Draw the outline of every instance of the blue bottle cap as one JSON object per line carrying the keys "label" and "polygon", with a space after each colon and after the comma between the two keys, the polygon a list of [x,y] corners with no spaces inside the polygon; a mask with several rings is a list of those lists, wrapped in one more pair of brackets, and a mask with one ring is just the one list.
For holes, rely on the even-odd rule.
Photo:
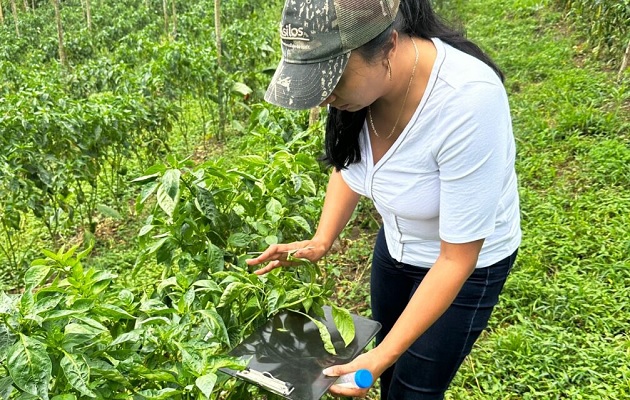
{"label": "blue bottle cap", "polygon": [[355,382],[358,387],[363,389],[368,388],[372,385],[373,381],[373,377],[370,371],[366,369],[361,369],[356,371],[355,376]]}

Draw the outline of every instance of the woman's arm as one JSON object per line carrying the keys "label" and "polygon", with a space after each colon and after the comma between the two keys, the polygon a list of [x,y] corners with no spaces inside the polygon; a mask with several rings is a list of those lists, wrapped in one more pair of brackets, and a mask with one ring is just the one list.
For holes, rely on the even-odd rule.
{"label": "woman's arm", "polygon": [[246,261],[248,265],[256,265],[261,263],[268,262],[266,266],[256,271],[255,274],[264,274],[278,267],[295,265],[294,262],[287,261],[287,251],[298,249],[293,255],[294,257],[307,259],[314,262],[320,259],[330,250],[334,241],[345,227],[358,203],[360,196],[345,183],[339,171],[334,170],[329,179],[324,204],[316,232],[313,239],[285,244],[272,245],[259,256]]}
{"label": "woman's arm", "polygon": [[[484,239],[462,244],[453,244],[442,241],[440,255],[435,263],[426,275],[395,324],[381,343],[374,349],[358,357],[350,363],[332,367],[325,371],[327,375],[337,376],[364,368],[371,370],[375,380],[388,368],[441,316],[452,303],[465,282],[474,270]],[[367,390],[341,388],[333,385],[331,392],[336,395],[353,396],[360,397],[365,395]]]}
{"label": "woman's arm", "polygon": [[324,204],[316,233],[313,238],[325,245],[327,252],[332,246],[334,241],[339,235],[348,222],[359,201],[360,196],[347,185],[339,171],[334,170],[329,180]]}
{"label": "woman's arm", "polygon": [[452,303],[465,282],[474,270],[483,240],[462,244],[453,244],[442,241],[440,255],[419,286],[401,315],[389,333],[377,348],[385,363],[386,368],[392,365],[446,310]]}

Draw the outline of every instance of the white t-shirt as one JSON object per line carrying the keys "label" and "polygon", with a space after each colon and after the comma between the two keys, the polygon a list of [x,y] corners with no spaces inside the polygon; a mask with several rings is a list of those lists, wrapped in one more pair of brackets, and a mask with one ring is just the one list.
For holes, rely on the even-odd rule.
{"label": "white t-shirt", "polygon": [[486,238],[477,263],[477,268],[489,266],[512,254],[519,246],[521,237],[517,180],[514,167],[515,159],[515,146],[507,96],[501,81],[492,69],[479,60],[456,49],[438,39],[433,39],[437,52],[437,57],[423,97],[411,120],[386,154],[374,165],[366,122],[360,135],[361,160],[342,171],[342,177],[352,190],[371,199],[382,217],[389,253],[399,262],[430,268],[439,256],[440,239],[450,243],[464,243]]}

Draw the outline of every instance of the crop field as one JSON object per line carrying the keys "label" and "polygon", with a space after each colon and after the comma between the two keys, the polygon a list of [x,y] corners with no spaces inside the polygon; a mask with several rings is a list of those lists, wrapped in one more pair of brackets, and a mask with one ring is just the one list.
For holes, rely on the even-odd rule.
{"label": "crop field", "polygon": [[[280,55],[278,30],[282,1],[74,0],[0,0],[0,399],[210,399],[237,400],[278,398],[219,372],[222,367],[241,369],[244,363],[227,353],[270,317],[285,309],[318,316],[329,305],[344,336],[354,334],[347,323],[350,312],[369,317],[369,281],[372,245],[380,222],[372,206],[363,200],[326,259],[258,277],[244,260],[271,244],[310,238],[315,231],[330,171],[317,160],[322,155],[325,111],[287,111],[265,103],[262,98]],[[630,399],[630,101],[630,1],[514,0],[433,0],[436,9],[488,52],[505,72],[517,145],[517,165],[524,237],[518,258],[490,323],[457,374],[447,394],[447,400],[548,399]],[[378,384],[367,397],[378,399]]]}

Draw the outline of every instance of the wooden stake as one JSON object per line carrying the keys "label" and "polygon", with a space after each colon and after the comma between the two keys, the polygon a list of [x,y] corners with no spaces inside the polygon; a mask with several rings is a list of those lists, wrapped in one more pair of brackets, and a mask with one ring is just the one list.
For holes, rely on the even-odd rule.
{"label": "wooden stake", "polygon": [[221,64],[221,55],[222,51],[221,46],[221,36],[220,13],[220,0],[214,0],[215,23],[215,34],[216,38],[217,56],[217,62],[220,67]]}
{"label": "wooden stake", "polygon": [[68,66],[67,59],[65,51],[63,35],[63,29],[61,21],[61,16],[59,0],[53,0],[53,3],[55,11],[55,18],[57,26],[58,36],[59,55],[60,61],[63,66]]}
{"label": "wooden stake", "polygon": [[11,0],[11,4],[12,10],[15,26],[16,34],[19,39],[20,35],[18,23],[18,18],[17,9],[16,5],[15,0]]}
{"label": "wooden stake", "polygon": [[630,56],[630,40],[626,48],[625,52],[620,69],[618,73],[618,79],[621,79],[621,77],[625,69],[627,68],[628,64],[628,60]]}
{"label": "wooden stake", "polygon": [[165,28],[165,32],[168,37],[169,33],[169,26],[168,9],[167,0],[163,0],[162,3],[163,7],[164,23]]}

